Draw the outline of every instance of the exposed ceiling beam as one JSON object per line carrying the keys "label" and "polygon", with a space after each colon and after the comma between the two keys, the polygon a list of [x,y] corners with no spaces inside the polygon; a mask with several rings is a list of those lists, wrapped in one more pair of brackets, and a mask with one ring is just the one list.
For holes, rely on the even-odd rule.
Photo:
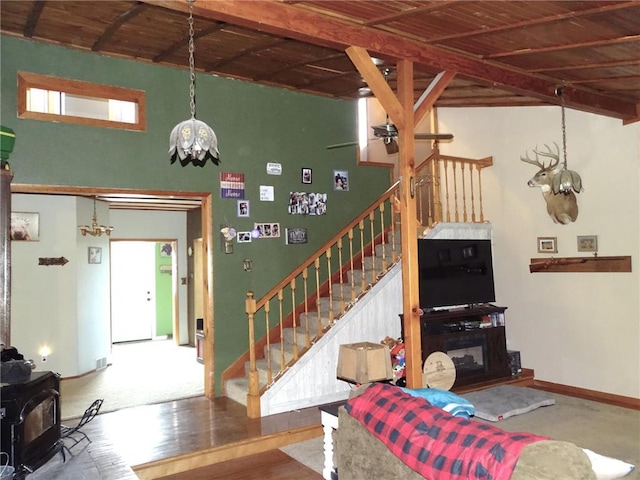
{"label": "exposed ceiling beam", "polygon": [[405,127],[405,118],[403,108],[393,91],[365,49],[358,47],[350,47],[346,49],[347,54],[367,83],[372,92],[390,118],[392,123],[400,130]]}
{"label": "exposed ceiling beam", "polygon": [[590,47],[589,48],[602,46],[615,45],[633,42],[640,42],[640,34],[636,35],[628,35],[623,37],[587,42],[556,45],[538,48],[529,48],[506,52],[502,52],[484,56],[485,59],[492,59],[517,56],[560,51]]}
{"label": "exposed ceiling beam", "polygon": [[[172,55],[189,44],[190,37],[188,35],[177,41],[152,59],[153,62],[158,63],[164,60]],[[194,34],[194,41],[200,38],[204,37],[221,30],[227,25],[221,22],[211,26],[205,29]]]}
{"label": "exposed ceiling beam", "polygon": [[24,28],[24,36],[27,38],[31,38],[33,35],[37,25],[40,16],[45,6],[46,1],[41,0],[39,1],[35,1],[30,12]]}
{"label": "exposed ceiling beam", "polygon": [[570,64],[553,67],[546,67],[527,70],[532,73],[543,73],[561,71],[568,71],[591,69],[606,68],[639,65],[640,63],[640,59],[632,59],[634,60],[629,60],[605,62],[574,64]]}
{"label": "exposed ceiling beam", "polygon": [[[202,17],[230,23],[331,48],[343,50],[351,46],[361,47],[378,56],[385,55],[452,72],[503,87],[523,95],[537,98],[545,102],[557,104],[558,100],[554,93],[558,82],[490,64],[479,59],[472,59],[434,47],[426,47],[418,42],[371,28],[313,13],[304,8],[272,0],[248,1],[218,0],[211,2],[195,2],[194,13]],[[594,92],[567,86],[564,94],[566,107],[627,120],[637,117],[636,105],[630,102],[616,99]],[[141,0],[146,3],[186,13],[188,8],[187,2],[175,0]]]}
{"label": "exposed ceiling beam", "polygon": [[137,4],[130,9],[119,16],[104,32],[97,40],[94,44],[91,49],[96,52],[100,51],[106,43],[107,44],[113,35],[121,26],[141,13],[149,7],[143,4]]}
{"label": "exposed ceiling beam", "polygon": [[455,72],[440,72],[433,80],[414,105],[414,123],[418,124],[427,113],[433,106],[455,76]]}

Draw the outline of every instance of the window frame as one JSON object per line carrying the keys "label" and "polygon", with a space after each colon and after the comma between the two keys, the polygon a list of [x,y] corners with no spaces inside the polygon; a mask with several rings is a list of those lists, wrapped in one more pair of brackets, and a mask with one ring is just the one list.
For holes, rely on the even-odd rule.
{"label": "window frame", "polygon": [[[45,75],[27,72],[18,72],[18,86],[17,113],[19,118],[33,119],[54,122],[59,122],[136,131],[146,131],[147,127],[146,106],[146,91],[133,89]],[[133,123],[98,119],[67,115],[27,111],[27,91],[32,88],[62,92],[70,94],[99,99],[110,100],[117,100],[131,102],[137,104],[137,121]]]}

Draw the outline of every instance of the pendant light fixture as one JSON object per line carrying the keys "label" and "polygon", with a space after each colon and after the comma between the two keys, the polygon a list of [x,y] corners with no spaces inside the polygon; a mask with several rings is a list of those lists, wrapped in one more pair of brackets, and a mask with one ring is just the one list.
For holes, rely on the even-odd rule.
{"label": "pendant light fixture", "polygon": [[562,87],[558,87],[555,92],[556,96],[559,96],[561,100],[561,109],[562,115],[561,119],[563,148],[563,164],[561,169],[554,177],[552,183],[552,190],[554,194],[562,193],[565,194],[569,194],[572,190],[579,194],[582,190],[582,181],[580,176],[577,172],[567,169],[567,158],[566,135],[565,104]]}
{"label": "pendant light fixture", "polygon": [[92,236],[101,236],[103,233],[109,236],[114,227],[110,226],[100,225],[97,220],[96,205],[96,199],[94,196],[93,201],[93,209],[92,224],[91,226],[85,225],[79,225],[78,227],[82,235],[85,236],[88,234]]}
{"label": "pendant light fixture", "polygon": [[170,135],[170,147],[169,151],[172,165],[178,158],[183,167],[191,163],[195,166],[203,167],[209,159],[216,165],[220,163],[217,145],[217,138],[212,128],[205,123],[196,119],[195,80],[194,49],[193,4],[195,0],[186,0],[189,4],[189,41],[188,45],[189,53],[190,86],[189,93],[191,118],[180,123],[174,127]]}

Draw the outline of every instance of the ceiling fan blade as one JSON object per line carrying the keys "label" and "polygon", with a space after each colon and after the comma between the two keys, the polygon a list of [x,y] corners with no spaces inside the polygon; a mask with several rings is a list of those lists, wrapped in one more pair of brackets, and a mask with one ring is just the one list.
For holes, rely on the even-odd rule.
{"label": "ceiling fan blade", "polygon": [[355,146],[359,143],[356,141],[352,141],[354,142],[349,142],[337,144],[330,145],[325,148],[327,149],[333,149],[346,147],[351,146]]}
{"label": "ceiling fan blade", "polygon": [[415,140],[416,139],[431,140],[449,140],[454,139],[453,134],[447,133],[443,134],[427,133],[419,133],[414,135]]}

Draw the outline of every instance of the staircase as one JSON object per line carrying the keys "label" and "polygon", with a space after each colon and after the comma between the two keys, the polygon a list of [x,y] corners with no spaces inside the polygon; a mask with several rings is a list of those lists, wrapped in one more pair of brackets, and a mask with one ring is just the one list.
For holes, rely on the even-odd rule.
{"label": "staircase", "polygon": [[[350,306],[339,319],[334,318],[332,322],[329,316],[329,297],[322,297],[320,301],[321,322],[326,333],[314,340],[297,362],[293,363],[295,346],[293,327],[283,329],[283,342],[264,348],[264,358],[256,361],[260,391],[264,391],[260,398],[260,412],[264,416],[347,399],[351,385],[336,378],[336,373],[339,345],[366,341],[378,343],[387,335],[397,339],[400,335],[400,320],[398,315],[402,310],[402,278],[400,261],[394,265],[373,284],[374,271],[381,272],[383,245],[378,245],[373,259],[366,261],[365,274],[369,287],[364,293],[359,285],[357,289],[359,293],[356,302],[350,303],[349,291],[339,284],[333,286],[333,312],[339,312],[342,302]],[[245,370],[248,376],[230,379],[225,382],[227,396],[242,404],[247,405],[250,362],[246,362]],[[314,312],[300,314],[300,328],[296,329],[297,345],[305,345],[306,332],[315,329],[318,315]],[[288,365],[267,390],[269,366],[268,354],[273,365],[279,365],[284,354],[284,363]],[[361,286],[362,271],[348,272],[349,279]],[[375,261],[378,265],[376,269],[372,268]]]}
{"label": "staircase", "polygon": [[[252,292],[247,293],[246,308],[249,327],[249,350],[222,374],[223,394],[246,406],[249,417],[265,416],[345,399],[352,386],[335,378],[339,345],[367,341],[378,343],[387,336],[397,338],[401,335],[399,314],[402,310],[402,282],[398,217],[402,199],[398,198],[398,182],[367,209],[260,299],[255,299]],[[491,157],[475,160],[440,155],[436,149],[416,171],[416,198],[418,205],[418,223],[435,228],[419,228],[416,237],[451,238],[490,238],[490,227],[485,221],[482,209],[481,169],[492,165]]]}

